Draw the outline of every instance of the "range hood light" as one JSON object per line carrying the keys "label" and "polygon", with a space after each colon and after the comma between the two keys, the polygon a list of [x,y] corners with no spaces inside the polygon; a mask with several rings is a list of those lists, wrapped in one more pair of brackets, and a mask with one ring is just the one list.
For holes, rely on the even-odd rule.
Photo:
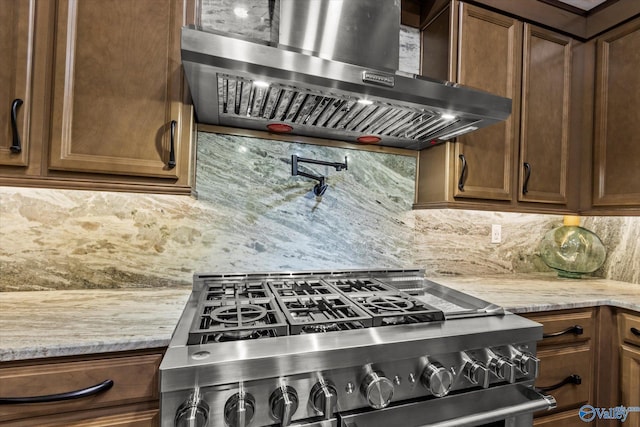
{"label": "range hood light", "polygon": [[268,82],[259,80],[254,80],[253,83],[254,86],[262,88],[266,88],[270,86],[270,85]]}
{"label": "range hood light", "polygon": [[357,101],[359,104],[366,105],[372,105],[373,103],[373,101],[365,99],[360,99]]}
{"label": "range hood light", "polygon": [[358,137],[357,140],[359,143],[368,144],[375,144],[380,142],[381,138],[377,136],[371,135],[365,135]]}
{"label": "range hood light", "polygon": [[292,131],[293,127],[289,125],[282,123],[272,123],[267,125],[267,129],[272,132],[277,133],[288,133]]}
{"label": "range hood light", "polygon": [[455,120],[457,117],[454,115],[445,113],[441,115],[441,118],[445,120]]}

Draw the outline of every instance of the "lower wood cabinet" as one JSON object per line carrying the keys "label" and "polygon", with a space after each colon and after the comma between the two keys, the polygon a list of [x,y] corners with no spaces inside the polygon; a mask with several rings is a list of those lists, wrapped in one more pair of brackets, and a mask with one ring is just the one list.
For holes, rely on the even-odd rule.
{"label": "lower wood cabinet", "polygon": [[535,415],[534,425],[539,426],[579,425],[584,424],[577,414],[580,406],[595,403],[596,378],[594,371],[597,343],[596,309],[586,308],[587,309],[566,310],[529,314],[525,316],[542,324],[544,337],[538,344],[538,356],[540,360],[540,371],[535,386],[552,395],[557,400],[557,408],[552,412],[542,412]]}
{"label": "lower wood cabinet", "polygon": [[28,403],[0,405],[0,426],[101,426],[158,426],[159,395],[158,370],[163,354],[163,349],[149,351],[120,353],[82,357],[76,357],[10,362],[0,363],[0,399],[55,395],[88,388],[109,380],[113,382],[111,387],[98,393],[75,399],[55,401],[48,403]]}

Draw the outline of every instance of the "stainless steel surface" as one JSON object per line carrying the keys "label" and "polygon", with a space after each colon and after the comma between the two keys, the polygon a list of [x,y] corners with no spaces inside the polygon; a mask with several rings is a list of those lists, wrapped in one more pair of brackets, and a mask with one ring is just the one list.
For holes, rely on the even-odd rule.
{"label": "stainless steel surface", "polygon": [[373,2],[366,0],[324,0],[308,1],[282,0],[280,47],[201,30],[193,25],[182,29],[182,61],[195,107],[197,120],[202,123],[261,130],[265,131],[270,123],[290,125],[294,134],[356,142],[360,136],[379,136],[381,145],[419,150],[468,132],[505,120],[511,114],[511,100],[454,84],[397,72],[400,0]]}
{"label": "stainless steel surface", "polygon": [[[386,427],[394,425],[401,425],[405,427],[458,427],[475,426],[501,420],[506,420],[537,411],[555,408],[555,401],[551,396],[539,394],[530,388],[519,385],[505,385],[486,390],[478,390],[458,395],[452,395],[438,399],[407,403],[375,411],[369,411],[346,415],[341,418],[342,426],[373,427]],[[521,419],[524,423],[510,424],[516,426],[531,426],[531,419],[530,415]]]}
{"label": "stainless steel surface", "polygon": [[296,0],[280,0],[279,31],[279,44],[294,48],[312,55],[328,59],[394,72],[398,69],[399,55],[400,12],[400,0],[375,1],[365,0],[313,0],[312,2]]}
{"label": "stainless steel surface", "polygon": [[[465,402],[463,396],[474,394],[477,400],[484,400],[482,392],[509,391],[532,388],[536,370],[536,341],[542,337],[542,325],[504,311],[489,303],[449,289],[424,279],[424,271],[418,269],[386,270],[358,270],[211,274],[194,276],[193,290],[160,367],[161,387],[161,425],[173,427],[174,419],[189,406],[194,414],[197,401],[208,405],[209,427],[243,426],[288,425],[332,426],[352,424],[369,426],[369,417],[380,412],[382,425],[398,425],[397,420],[411,420],[412,404],[439,408],[428,421],[433,423],[476,420],[475,415],[453,410],[450,403]],[[540,407],[537,396],[521,392],[530,402],[493,402],[493,407],[478,407],[486,417]],[[513,425],[525,425],[530,416],[524,413],[508,418]],[[332,324],[343,322],[350,327],[334,331]],[[208,328],[213,328],[218,339],[207,339]],[[251,328],[270,333],[254,335]]]}
{"label": "stainless steel surface", "polygon": [[207,427],[209,416],[209,407],[207,403],[203,401],[198,393],[194,393],[177,409],[175,419],[175,427]]}

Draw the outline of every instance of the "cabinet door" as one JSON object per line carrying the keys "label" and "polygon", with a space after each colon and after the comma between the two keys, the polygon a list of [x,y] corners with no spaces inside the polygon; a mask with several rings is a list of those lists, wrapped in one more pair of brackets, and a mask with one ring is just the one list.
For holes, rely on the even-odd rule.
{"label": "cabinet door", "polygon": [[[462,3],[460,3],[460,23],[458,47],[458,72],[457,79],[460,84],[513,99],[512,115],[505,121],[460,137],[455,152],[456,165],[455,169],[454,198],[476,198],[496,200],[511,200],[515,142],[518,138],[522,41],[522,23],[512,18]],[[458,186],[458,178],[462,176],[463,185]],[[462,155],[467,169],[463,171]]]}
{"label": "cabinet door", "polygon": [[[640,398],[640,348],[625,345],[621,345],[621,374],[620,378],[621,384],[621,394],[622,400],[621,404],[627,407],[632,406],[639,406]],[[630,412],[624,425],[636,426],[640,426],[640,412]]]}
{"label": "cabinet door", "polygon": [[640,19],[636,19],[599,38],[597,42],[597,54],[594,162],[594,181],[593,206],[640,206],[640,95]]}
{"label": "cabinet door", "polygon": [[[179,137],[189,117],[181,117],[182,77],[180,62],[180,28],[184,20],[184,2],[168,0],[59,0],[57,13],[50,157],[49,168],[57,170],[157,177],[176,179],[185,173],[188,141]],[[177,162],[175,167],[170,166],[172,120],[176,122],[173,147]]]}
{"label": "cabinet door", "polygon": [[29,146],[29,114],[31,103],[31,86],[33,53],[35,0],[0,0],[0,65],[0,121],[0,165],[27,166]]}
{"label": "cabinet door", "polygon": [[567,204],[567,183],[569,156],[569,127],[572,39],[525,23],[524,34],[520,149],[518,200],[544,203]]}

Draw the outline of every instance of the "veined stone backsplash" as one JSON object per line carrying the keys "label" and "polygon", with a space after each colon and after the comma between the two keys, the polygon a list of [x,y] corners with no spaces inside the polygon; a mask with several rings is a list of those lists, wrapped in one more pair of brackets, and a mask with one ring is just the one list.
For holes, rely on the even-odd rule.
{"label": "veined stone backsplash", "polygon": [[[414,192],[415,160],[411,157],[224,135],[201,133],[198,138],[196,187],[199,199],[179,196],[0,187],[0,290],[17,290],[189,286],[194,272],[223,272],[359,268],[387,268],[422,267],[431,275],[471,275],[547,271],[536,250],[543,233],[561,223],[562,216],[455,210],[410,210]],[[608,248],[607,262],[595,275],[640,284],[640,217],[586,217],[583,225],[598,234]],[[315,181],[291,175],[291,155],[336,162],[348,155],[349,170],[339,172],[324,166],[301,164],[301,168],[326,175],[329,188],[320,202],[310,193]],[[502,244],[490,244],[490,224],[502,224]]]}

